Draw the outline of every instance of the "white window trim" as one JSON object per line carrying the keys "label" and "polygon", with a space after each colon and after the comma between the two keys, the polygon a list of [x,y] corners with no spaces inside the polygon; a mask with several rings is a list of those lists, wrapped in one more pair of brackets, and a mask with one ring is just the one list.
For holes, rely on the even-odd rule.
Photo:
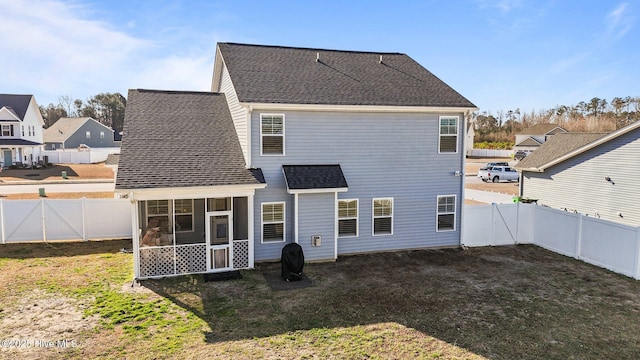
{"label": "white window trim", "polygon": [[[390,236],[394,234],[394,222],[395,206],[394,197],[387,197],[385,198],[373,198],[371,204],[371,228],[372,236]],[[374,214],[375,210],[374,208],[374,204],[376,200],[391,200],[391,232],[387,234],[375,234],[375,218],[385,218],[389,216],[380,216],[376,217]]]}
{"label": "white window trim", "polygon": [[169,233],[171,234],[176,231],[173,227],[172,220],[172,207],[173,201],[169,199],[159,199],[157,200],[151,200],[154,201],[167,201],[168,205],[167,209],[167,213],[157,214],[150,214],[149,211],[149,202],[151,201],[145,201],[145,228],[148,228],[149,221],[148,221],[150,216],[153,217],[165,216],[169,219],[168,230],[172,232]]}
{"label": "white window trim", "polygon": [[[457,195],[453,194],[449,194],[451,195],[439,195],[437,196],[436,205],[436,216],[435,220],[436,224],[436,232],[449,232],[456,231],[457,225],[456,219],[457,215]],[[454,199],[454,211],[452,212],[446,212],[440,213],[438,210],[438,206],[439,200],[440,198],[444,198],[446,197],[453,197]],[[453,229],[447,229],[439,230],[438,227],[438,219],[439,215],[449,215],[451,214],[455,215],[454,216],[453,225]]]}
{"label": "white window trim", "polygon": [[[4,137],[10,137],[11,135],[11,125],[9,124],[2,124],[0,128],[0,135],[2,135]],[[4,135],[5,129],[5,128],[8,129],[8,135]]]}
{"label": "white window trim", "polygon": [[[175,210],[175,201],[178,200],[178,199],[175,199],[170,202],[170,206],[173,210],[173,214],[174,230],[177,233],[185,233],[194,232],[195,230],[195,226],[194,203],[194,199],[179,199],[181,201],[188,200],[192,201],[191,202],[191,213],[177,213]],[[191,230],[183,230],[179,231],[175,229],[177,222],[175,218],[177,217],[175,216],[182,216],[185,215],[191,215]]]}
{"label": "white window trim", "polygon": [[[287,237],[286,235],[287,229],[286,218],[286,202],[281,201],[279,202],[262,202],[260,205],[261,232],[261,244],[275,244],[282,243],[286,242]],[[264,205],[273,205],[275,204],[282,204],[283,212],[283,218],[282,222],[283,226],[283,240],[279,241],[264,241],[264,224],[281,223],[279,222],[264,222]]]}
{"label": "white window trim", "polygon": [[86,131],[85,135],[86,137],[86,139],[90,139],[91,137],[91,133],[90,131]]}
{"label": "white window trim", "polygon": [[103,139],[105,138],[105,134],[102,130],[100,133],[100,138]]}
{"label": "white window trim", "polygon": [[[338,199],[338,202],[336,202],[336,230],[338,238],[354,238],[359,236],[359,214],[360,210],[359,205],[359,201],[356,197],[355,199]],[[339,201],[351,202],[349,201],[356,201],[356,217],[350,217],[340,218],[339,213]],[[339,235],[339,220],[352,220],[355,219],[356,221],[356,235]]]}
{"label": "white window trim", "polygon": [[[458,116],[439,116],[438,123],[438,131],[437,129],[438,137],[438,154],[457,154],[458,152],[459,145],[460,125],[460,117]],[[455,118],[456,120],[456,135],[455,133],[456,141],[455,152],[441,152],[440,149],[440,144],[442,136],[444,136],[451,137],[455,135],[447,134],[442,134],[440,133],[441,129],[441,120],[447,118]]]}
{"label": "white window trim", "polygon": [[[259,144],[260,142],[260,156],[285,156],[285,151],[286,147],[285,144],[286,138],[285,114],[271,113],[261,113],[259,121],[260,133]],[[263,154],[263,143],[262,122],[263,116],[282,116],[282,154]],[[270,134],[267,136],[278,136],[276,135]]]}

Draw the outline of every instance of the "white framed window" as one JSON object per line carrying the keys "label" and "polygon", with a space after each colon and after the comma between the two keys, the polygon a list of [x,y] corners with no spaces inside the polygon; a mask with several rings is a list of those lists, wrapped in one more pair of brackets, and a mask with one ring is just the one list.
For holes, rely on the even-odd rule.
{"label": "white framed window", "polygon": [[1,126],[2,136],[11,136],[11,125],[3,125]]}
{"label": "white framed window", "polygon": [[393,235],[393,198],[374,198],[372,202],[373,227],[372,232],[374,236],[379,235]]}
{"label": "white framed window", "polygon": [[285,224],[285,202],[271,202],[269,203],[262,203],[262,243],[267,243],[284,242],[286,238],[285,233],[286,229]]}
{"label": "white framed window", "polygon": [[146,206],[147,228],[152,228],[159,227],[163,233],[170,233],[170,211],[169,200],[146,200]]}
{"label": "white framed window", "polygon": [[175,232],[194,232],[193,207],[193,199],[174,199],[175,227]]}
{"label": "white framed window", "polygon": [[441,116],[439,119],[439,153],[458,153],[458,126],[459,116]]}
{"label": "white framed window", "polygon": [[89,139],[91,138],[91,133],[90,131],[86,131],[86,138]]}
{"label": "white framed window", "polygon": [[338,237],[358,237],[358,199],[339,199],[338,202]]}
{"label": "white framed window", "polygon": [[456,216],[456,195],[445,195],[437,197],[437,232],[448,231],[454,231],[456,228],[455,220]]}
{"label": "white framed window", "polygon": [[105,134],[102,130],[100,133],[100,138],[103,139],[105,138]]}
{"label": "white framed window", "polygon": [[261,114],[260,117],[261,155],[284,155],[285,143],[285,120],[283,114]]}
{"label": "white framed window", "polygon": [[21,127],[21,136],[24,137],[25,135],[25,129],[23,124]]}

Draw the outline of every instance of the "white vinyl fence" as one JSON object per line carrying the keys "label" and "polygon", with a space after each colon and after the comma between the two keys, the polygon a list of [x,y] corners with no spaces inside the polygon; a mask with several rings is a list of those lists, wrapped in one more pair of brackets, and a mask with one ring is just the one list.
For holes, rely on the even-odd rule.
{"label": "white vinyl fence", "polygon": [[115,147],[113,148],[93,148],[80,150],[76,149],[46,150],[42,152],[42,156],[47,156],[47,162],[54,164],[84,164],[104,162],[109,154],[119,153],[121,148]]}
{"label": "white vinyl fence", "polygon": [[81,240],[120,239],[132,237],[131,206],[129,200],[119,199],[59,199],[21,200],[0,200],[0,225],[1,243],[68,240]]}
{"label": "white vinyl fence", "polygon": [[471,150],[467,150],[466,156],[478,157],[493,158],[491,157],[509,158],[514,154],[514,150],[508,150],[486,149],[473,149]]}
{"label": "white vinyl fence", "polygon": [[489,246],[513,244],[534,244],[555,252],[581,260],[610,270],[640,280],[640,228],[603,220],[578,214],[531,204],[516,203],[518,204],[501,204],[465,206],[462,245],[471,247],[478,246]]}

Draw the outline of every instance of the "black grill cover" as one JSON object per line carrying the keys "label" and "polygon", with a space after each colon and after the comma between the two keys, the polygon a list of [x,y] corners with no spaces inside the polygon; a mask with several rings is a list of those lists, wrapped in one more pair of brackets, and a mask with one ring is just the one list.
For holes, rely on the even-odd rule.
{"label": "black grill cover", "polygon": [[282,251],[281,260],[282,267],[281,274],[282,278],[287,281],[298,281],[302,279],[302,274],[304,263],[304,256],[302,248],[299,244],[295,243],[290,243],[283,247]]}

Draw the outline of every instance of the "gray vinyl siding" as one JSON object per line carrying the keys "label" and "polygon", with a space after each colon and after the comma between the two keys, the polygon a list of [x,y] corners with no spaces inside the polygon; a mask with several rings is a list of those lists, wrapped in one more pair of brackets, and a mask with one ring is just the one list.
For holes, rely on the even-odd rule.
{"label": "gray vinyl siding", "polygon": [[[538,204],[569,211],[576,211],[593,217],[597,211],[601,219],[615,221],[634,226],[640,226],[640,193],[638,189],[638,179],[640,179],[640,163],[637,158],[640,153],[640,130],[637,129],[547,169],[543,173],[523,172],[523,197],[538,199]],[[607,182],[604,177],[610,177],[614,183]],[[622,213],[623,217],[618,216],[618,212]]]}
{"label": "gray vinyl siding", "polygon": [[241,147],[245,160],[248,164],[248,149],[247,136],[248,132],[247,127],[247,111],[242,107],[240,105],[237,94],[232,83],[227,67],[223,66],[221,79],[220,82],[220,92],[225,94],[233,122]]}
{"label": "gray vinyl siding", "polygon": [[[303,249],[306,261],[313,260],[320,260],[333,259],[335,252],[335,193],[323,193],[319,194],[301,194],[297,197],[299,202],[298,209],[298,213],[299,243]],[[311,246],[311,235],[321,235],[321,246]]]}
{"label": "gray vinyl siding", "polygon": [[[87,121],[64,142],[64,148],[69,149],[76,148],[82,144],[84,144],[92,148],[107,147],[117,147],[117,146],[114,140],[114,131],[94,121]],[[90,138],[86,138],[86,131],[90,132]],[[104,138],[100,138],[100,132],[104,132]]]}
{"label": "gray vinyl siding", "polygon": [[[283,243],[277,246],[260,244],[260,203],[270,201],[287,201],[287,240],[293,241],[292,223],[293,195],[287,195],[281,165],[318,164],[340,164],[350,189],[339,194],[338,198],[359,200],[359,236],[338,239],[338,254],[344,254],[460,245],[460,213],[462,178],[454,176],[455,171],[463,171],[463,155],[464,119],[463,114],[441,114],[459,116],[457,153],[438,154],[439,118],[437,114],[355,113],[325,112],[280,112],[269,110],[270,114],[285,113],[285,156],[259,156],[259,126],[260,110],[254,110],[251,115],[252,127],[252,167],[262,168],[267,184],[267,188],[256,191],[256,233],[255,260],[278,259]],[[372,199],[394,197],[393,235],[372,236]],[[436,203],[438,195],[456,195],[456,231],[436,233]],[[335,223],[335,212],[331,218]]]}

